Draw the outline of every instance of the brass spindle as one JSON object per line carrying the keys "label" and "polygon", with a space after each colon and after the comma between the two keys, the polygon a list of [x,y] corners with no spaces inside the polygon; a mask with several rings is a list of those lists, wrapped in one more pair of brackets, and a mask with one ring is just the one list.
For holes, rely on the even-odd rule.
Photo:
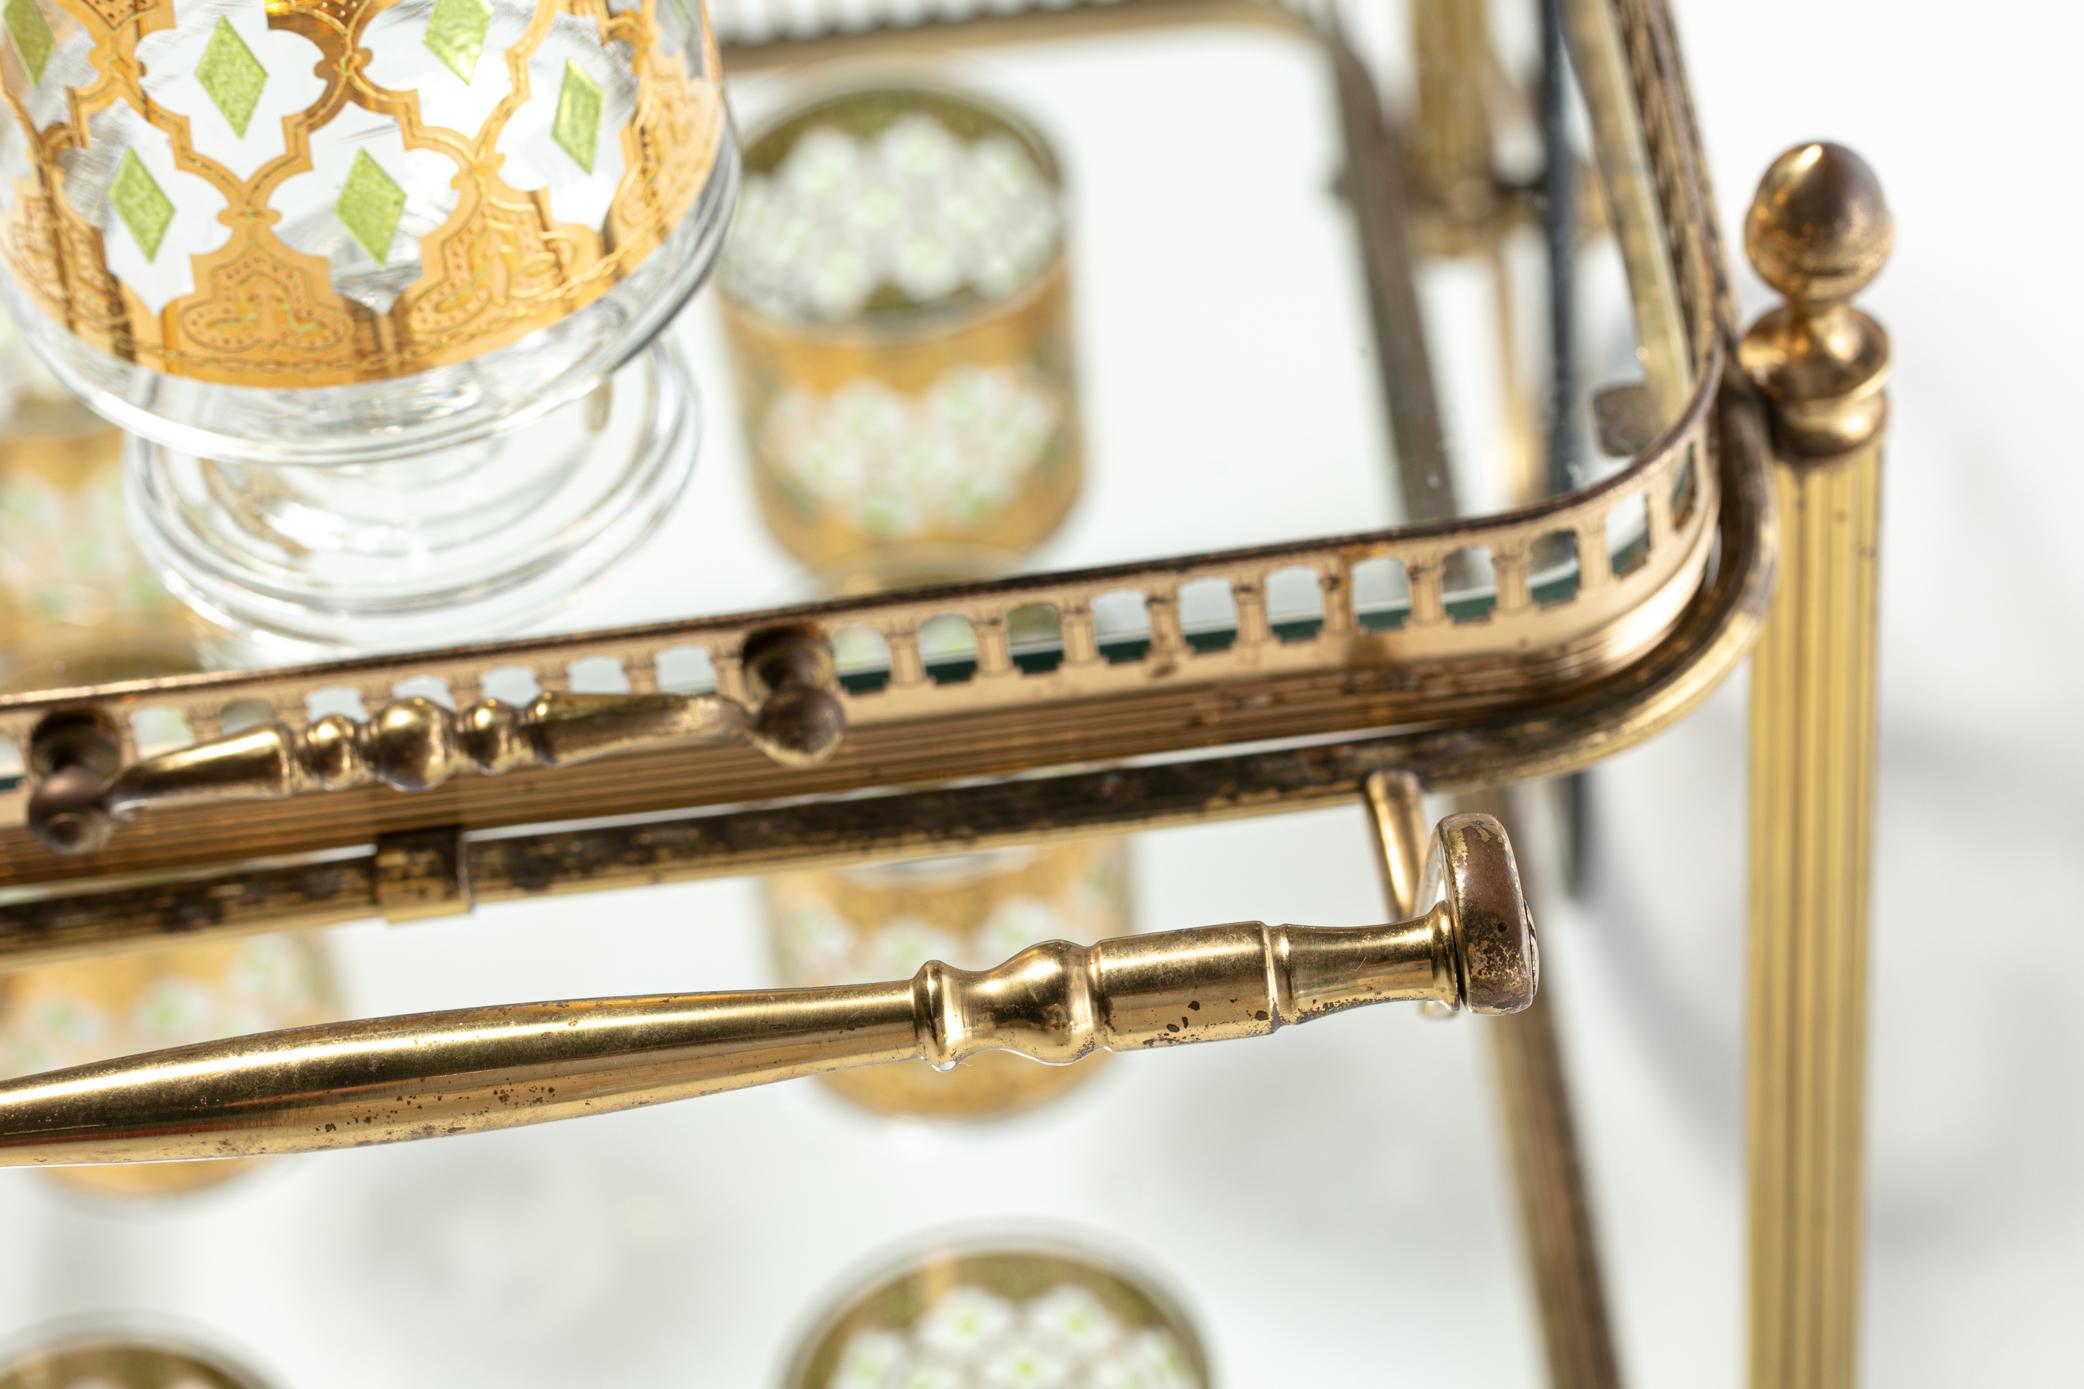
{"label": "brass spindle", "polygon": [[[1012,1051],[1044,1062],[1071,1063],[1099,1049],[1138,1050],[1256,1036],[1347,1009],[1393,1001],[1426,1001],[1494,1014],[1526,1008],[1538,986],[1538,953],[1511,849],[1495,819],[1461,814],[1442,821],[1428,857],[1427,879],[1441,884],[1425,913],[1390,925],[1323,928],[1244,923],[1117,938],[1087,948],[1059,941],[1032,946],[995,969],[972,973],[931,961],[909,980],[850,986],[516,1004],[301,1028],[129,1057],[0,1083],[0,1166],[219,1158],[321,1150],[453,1135],[609,1112],[858,1066],[922,1058],[944,1068],[986,1051]],[[444,846],[425,842],[398,851],[440,854]]]}

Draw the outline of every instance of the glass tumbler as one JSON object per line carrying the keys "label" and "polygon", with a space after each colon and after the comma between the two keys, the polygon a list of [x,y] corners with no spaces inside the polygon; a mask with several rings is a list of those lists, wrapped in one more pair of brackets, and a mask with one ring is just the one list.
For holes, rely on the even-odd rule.
{"label": "glass tumbler", "polygon": [[1204,1347],[1190,1320],[1149,1277],[1096,1250],[1050,1241],[1008,1240],[929,1247],[849,1290],[822,1314],[790,1358],[783,1380],[786,1389],[995,1389],[1005,1386],[1048,1386],[1052,1389],[1206,1389],[1213,1383]]}
{"label": "glass tumbler", "polygon": [[0,309],[0,694],[194,669],[194,636],[186,615],[151,574],[129,538],[125,520],[120,431],[94,415],[46,374],[20,342],[4,309]]}
{"label": "glass tumbler", "polygon": [[1083,467],[1074,378],[1061,177],[1054,154],[1033,127],[1000,105],[972,93],[906,81],[838,87],[791,105],[747,135],[745,187],[719,272],[720,299],[760,510],[773,536],[793,557],[820,569],[870,568],[935,547],[977,547],[1024,555],[1059,528],[1078,495]]}
{"label": "glass tumbler", "polygon": [[[168,946],[146,952],[20,968],[0,974],[0,1075],[13,1077],[170,1047],[337,1020],[339,1005],[331,965],[320,936],[305,932]],[[251,1169],[257,1160],[220,1160],[48,1168],[51,1178],[80,1191],[112,1197],[169,1197],[219,1184]]]}
{"label": "glass tumbler", "polygon": [[[772,875],[763,882],[765,910],[779,973],[786,984],[812,986],[906,978],[931,958],[971,970],[995,966],[1028,946],[1056,938],[1084,944],[1134,931],[1127,842],[1121,840],[1095,840],[982,852],[949,857]],[[819,1079],[840,1096],[875,1113],[979,1120],[1017,1113],[1062,1096],[1097,1074],[1101,1054],[1069,1066],[1051,1066],[1008,1054],[986,1052],[945,1073],[919,1061],[834,1072]]]}
{"label": "glass tumbler", "polygon": [[78,1325],[63,1329],[32,1332],[0,1355],[0,1389],[265,1389],[263,1380],[221,1352],[148,1327]]}
{"label": "glass tumbler", "polygon": [[132,526],[171,588],[215,622],[296,648],[397,646],[481,633],[533,619],[644,535],[691,470],[696,412],[685,365],[660,332],[705,274],[727,219],[737,176],[714,39],[696,0],[7,0],[0,4],[0,277],[24,335],[62,381],[128,431]]}

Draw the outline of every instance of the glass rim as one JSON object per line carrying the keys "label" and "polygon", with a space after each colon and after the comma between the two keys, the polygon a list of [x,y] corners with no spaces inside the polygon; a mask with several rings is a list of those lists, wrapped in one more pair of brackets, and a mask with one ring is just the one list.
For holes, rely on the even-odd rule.
{"label": "glass rim", "polygon": [[245,1360],[243,1351],[228,1350],[216,1343],[210,1332],[181,1318],[157,1311],[109,1310],[61,1316],[30,1325],[0,1340],[0,1389],[4,1389],[34,1357],[55,1357],[99,1350],[132,1350],[161,1355],[183,1364],[183,1370],[204,1372],[239,1389],[274,1389],[277,1382],[260,1374]]}
{"label": "glass rim", "polygon": [[876,1298],[937,1264],[957,1267],[987,1259],[1038,1259],[1120,1286],[1149,1304],[1163,1328],[1176,1334],[1204,1389],[1212,1389],[1211,1355],[1202,1330],[1169,1280],[1136,1256],[1111,1250],[1098,1228],[986,1219],[916,1235],[881,1249],[845,1269],[827,1283],[828,1296],[796,1320],[788,1339],[789,1350],[781,1380],[783,1389],[824,1389],[807,1380],[811,1367],[840,1330]]}
{"label": "glass rim", "polygon": [[1065,278],[1069,258],[1070,228],[1063,214],[1071,192],[1057,148],[1031,118],[948,67],[944,59],[863,57],[831,60],[779,79],[775,109],[739,129],[740,191],[754,177],[765,175],[763,146],[797,124],[811,122],[820,113],[865,98],[883,96],[921,97],[971,109],[1017,141],[1035,162],[1059,214],[1059,227],[1047,256],[1011,290],[1000,294],[931,302],[884,313],[863,312],[832,321],[765,311],[732,289],[727,232],[714,282],[720,301],[729,312],[798,339],[837,346],[909,343],[963,331],[976,323],[1023,312]]}

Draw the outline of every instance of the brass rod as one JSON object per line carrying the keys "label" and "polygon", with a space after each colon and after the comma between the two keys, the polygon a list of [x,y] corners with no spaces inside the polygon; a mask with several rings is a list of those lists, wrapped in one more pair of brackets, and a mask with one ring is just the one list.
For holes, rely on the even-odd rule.
{"label": "brass rod", "polygon": [[[1499,1115],[1552,1389],[1614,1389],[1621,1383],[1588,1188],[1578,1146],[1563,1058],[1553,1019],[1553,984],[1545,984],[1543,1002],[1484,1028],[1491,1053]],[[1409,827],[1423,824],[1420,788],[1413,777],[1370,777],[1365,792],[1371,823],[1383,851],[1381,863],[1387,892],[1394,905],[1403,864],[1418,851]],[[1455,798],[1458,809],[1491,819],[1509,813],[1508,794],[1497,790],[1466,793]],[[1439,1016],[1451,1011],[1430,1003],[1425,1008]]]}
{"label": "brass rod", "polygon": [[1410,773],[1385,771],[1371,772],[1362,785],[1378,850],[1378,864],[1389,911],[1400,916],[1410,916],[1418,910],[1425,837],[1422,787]]}
{"label": "brass rod", "polygon": [[1496,1078],[1499,1116],[1513,1177],[1522,1231],[1541,1319],[1549,1379],[1552,1389],[1611,1389],[1621,1383],[1585,1174],[1580,1159],[1563,1058],[1555,1026],[1555,1004],[1552,998],[1485,1031]]}
{"label": "brass rod", "polygon": [[930,961],[911,980],[850,986],[516,1004],[300,1028],[128,1057],[0,1083],[0,1166],[252,1157],[430,1138],[599,1114],[845,1068],[921,1058],[945,1069],[984,1051],[1008,1051],[1048,1063],[1071,1063],[1097,1050],[1132,1050],[1264,1035],[1286,1025],[1385,1001],[1428,1001],[1490,1013],[1524,1009],[1538,987],[1538,953],[1510,847],[1495,820],[1464,814],[1441,822],[1427,870],[1443,884],[1438,903],[1420,917],[1380,927],[1322,928],[1245,923],[1117,938],[1087,948],[1058,940],[1033,946],[991,971],[968,972]]}
{"label": "brass rod", "polygon": [[889,49],[915,57],[921,47],[952,50],[978,49],[1071,38],[1105,37],[1200,24],[1234,25],[1302,33],[1306,30],[1295,10],[1271,0],[1074,0],[1070,3],[1000,7],[943,5],[940,13],[888,4],[883,15],[869,14],[866,26],[857,26],[858,15],[849,15],[845,27],[794,26],[778,34],[737,24],[731,7],[718,6],[714,17],[727,72],[731,75],[862,56]]}
{"label": "brass rod", "polygon": [[1761,1389],[1848,1389],[1855,1383],[1861,1265],[1868,902],[1872,817],[1879,486],[1889,349],[1885,333],[1849,301],[1884,266],[1894,229],[1873,171],[1848,150],[1812,143],[1783,153],[1762,181],[1747,222],[1747,249],[1756,268],[1787,300],[1746,334],[1739,359],[1772,413],[1777,457],[1773,477],[1786,543],[1776,595],[1755,656],[1751,714],[1750,943],[1747,1059],[1750,1383]]}
{"label": "brass rod", "polygon": [[[1629,282],[1639,356],[1661,425],[1682,410],[1689,361],[1688,328],[1677,272],[1664,249],[1673,230],[1653,193],[1657,180],[1644,126],[1644,113],[1633,94],[1633,59],[1619,33],[1629,20],[1601,0],[1567,0],[1563,8],[1573,66],[1593,130],[1592,146],[1601,171],[1609,224],[1614,228]],[[1629,27],[1640,34],[1640,19]]]}
{"label": "brass rod", "polygon": [[1457,515],[1444,441],[1445,435],[1416,276],[1416,256],[1410,233],[1412,202],[1405,165],[1405,153],[1380,92],[1359,55],[1350,44],[1333,5],[1326,14],[1325,40],[1331,59],[1345,154],[1345,173],[1361,249],[1381,389],[1392,439],[1395,478],[1408,522],[1446,521]]}

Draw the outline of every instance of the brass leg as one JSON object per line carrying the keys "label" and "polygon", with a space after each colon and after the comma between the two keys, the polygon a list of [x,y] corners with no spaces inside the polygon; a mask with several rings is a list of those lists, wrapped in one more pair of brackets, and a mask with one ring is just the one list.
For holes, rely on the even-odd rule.
{"label": "brass leg", "polygon": [[1508,1018],[1496,1018],[1485,1030],[1494,1065],[1500,1111],[1541,1321],[1550,1382],[1554,1389],[1614,1389],[1620,1382],[1583,1171],[1579,1161],[1559,1041],[1554,1028],[1554,968],[1550,968],[1540,1005]]}
{"label": "brass leg", "polygon": [[1874,175],[1856,156],[1833,145],[1806,145],[1782,155],[1763,181],[1747,223],[1747,248],[1758,271],[1790,301],[1761,320],[1745,338],[1740,359],[1773,410],[1782,537],[1779,588],[1755,655],[1751,718],[1751,863],[1748,1055],[1750,1383],[1757,1389],[1848,1389],[1854,1383],[1860,1277],[1868,894],[1874,745],[1876,552],[1887,336],[1846,301],[1881,268],[1893,236]]}
{"label": "brass leg", "polygon": [[[1554,1026],[1553,968],[1536,1005],[1516,1015],[1490,1018],[1483,1030],[1492,1053],[1499,1110],[1553,1389],[1615,1389],[1620,1379],[1604,1294],[1596,1237],[1577,1147],[1559,1041]],[[1385,892],[1393,914],[1416,909],[1417,863],[1427,841],[1419,788],[1414,778],[1377,773],[1365,783],[1366,800],[1380,847]],[[1506,793],[1458,797],[1457,806],[1503,817],[1511,811]]]}

